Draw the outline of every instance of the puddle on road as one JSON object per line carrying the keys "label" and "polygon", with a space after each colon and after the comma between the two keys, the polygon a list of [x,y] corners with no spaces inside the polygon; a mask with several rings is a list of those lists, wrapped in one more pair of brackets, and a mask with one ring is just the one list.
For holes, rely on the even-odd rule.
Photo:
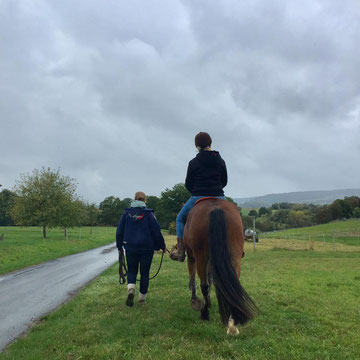
{"label": "puddle on road", "polygon": [[116,250],[116,246],[112,246],[112,247],[104,249],[102,252],[102,254],[106,254],[112,252],[115,248]]}

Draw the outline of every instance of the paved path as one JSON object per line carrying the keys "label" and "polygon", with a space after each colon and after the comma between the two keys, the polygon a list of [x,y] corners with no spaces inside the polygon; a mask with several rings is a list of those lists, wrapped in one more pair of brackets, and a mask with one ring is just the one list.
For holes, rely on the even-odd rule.
{"label": "paved path", "polygon": [[111,244],[87,251],[53,260],[42,264],[29,267],[7,275],[0,275],[0,352],[9,343],[29,328],[33,324],[35,320],[55,309],[72,296],[82,287],[92,280],[106,269],[116,262],[118,258],[115,244]]}

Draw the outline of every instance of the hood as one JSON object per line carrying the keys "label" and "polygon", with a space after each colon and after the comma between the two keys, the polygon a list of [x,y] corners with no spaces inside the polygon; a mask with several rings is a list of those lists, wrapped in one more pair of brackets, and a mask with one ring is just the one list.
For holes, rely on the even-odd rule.
{"label": "hood", "polygon": [[222,159],[218,151],[211,151],[201,150],[196,156],[196,157],[200,162],[208,167],[217,167],[222,163]]}
{"label": "hood", "polygon": [[130,208],[145,208],[146,206],[145,202],[137,200],[133,200],[135,201],[132,201],[130,206],[132,207]]}

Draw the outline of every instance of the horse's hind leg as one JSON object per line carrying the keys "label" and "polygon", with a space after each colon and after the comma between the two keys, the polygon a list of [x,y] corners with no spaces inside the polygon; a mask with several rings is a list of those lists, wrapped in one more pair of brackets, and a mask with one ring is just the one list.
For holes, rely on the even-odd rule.
{"label": "horse's hind leg", "polygon": [[188,255],[187,259],[189,272],[189,279],[190,277],[189,284],[189,290],[190,288],[192,294],[191,297],[191,305],[194,310],[199,311],[201,310],[202,306],[203,305],[201,300],[197,297],[196,290],[196,279],[195,281],[196,274],[196,270],[195,261],[193,257]]}
{"label": "horse's hind leg", "polygon": [[208,276],[208,266],[206,263],[202,262],[203,263],[198,264],[197,269],[198,267],[198,272],[201,282],[201,290],[205,301],[204,305],[201,310],[201,318],[204,320],[209,320],[209,307],[211,306],[210,297],[210,286]]}
{"label": "horse's hind leg", "polygon": [[205,303],[201,311],[201,318],[204,320],[209,320],[209,308],[211,304],[210,303],[210,287],[208,283],[201,283],[201,290],[204,297]]}
{"label": "horse's hind leg", "polygon": [[211,289],[213,282],[213,278],[211,270],[211,268],[212,267],[208,266],[208,275],[209,291],[209,308],[211,308],[211,302],[210,295]]}

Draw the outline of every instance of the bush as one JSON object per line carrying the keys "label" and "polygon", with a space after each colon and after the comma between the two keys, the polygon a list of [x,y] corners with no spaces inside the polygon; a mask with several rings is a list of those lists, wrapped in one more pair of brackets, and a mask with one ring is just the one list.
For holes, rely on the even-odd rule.
{"label": "bush", "polygon": [[355,209],[353,213],[353,216],[356,218],[360,218],[360,207],[358,207],[356,208]]}
{"label": "bush", "polygon": [[275,230],[275,224],[268,218],[260,218],[256,223],[256,228],[259,230],[264,232],[273,231]]}
{"label": "bush", "polygon": [[169,230],[169,234],[174,235],[176,235],[176,222],[174,221],[172,222],[170,222],[168,229]]}

